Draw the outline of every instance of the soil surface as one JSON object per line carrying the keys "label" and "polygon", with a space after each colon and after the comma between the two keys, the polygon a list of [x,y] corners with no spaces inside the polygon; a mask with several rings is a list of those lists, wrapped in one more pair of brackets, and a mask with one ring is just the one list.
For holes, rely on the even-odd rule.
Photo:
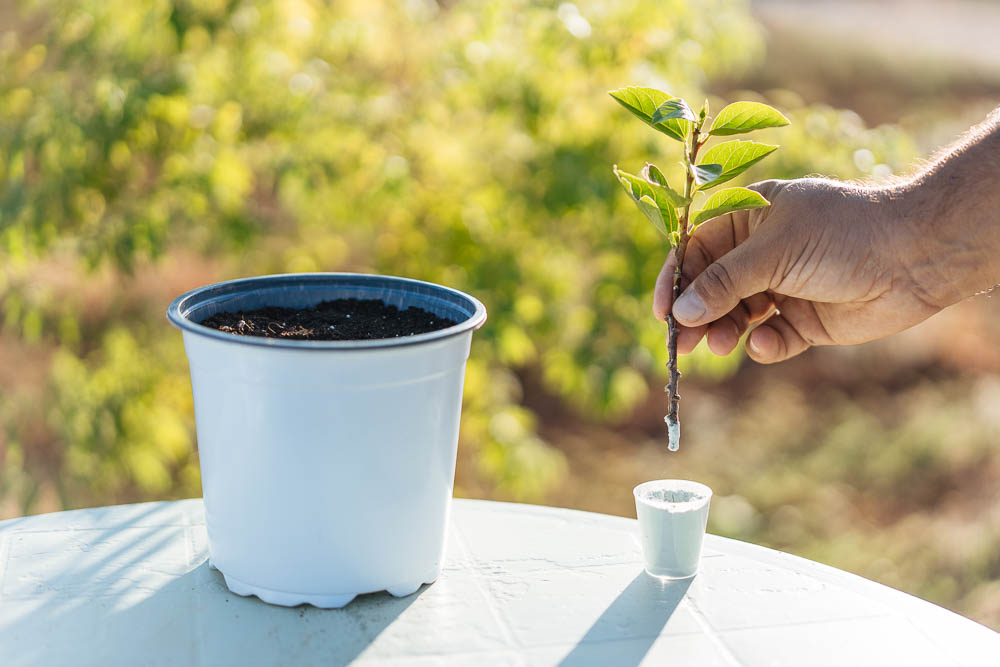
{"label": "soil surface", "polygon": [[439,317],[420,308],[412,307],[402,310],[378,300],[339,299],[321,302],[313,308],[301,309],[270,307],[243,311],[218,313],[202,321],[202,325],[237,335],[306,340],[364,340],[402,337],[434,331],[456,325],[455,321]]}

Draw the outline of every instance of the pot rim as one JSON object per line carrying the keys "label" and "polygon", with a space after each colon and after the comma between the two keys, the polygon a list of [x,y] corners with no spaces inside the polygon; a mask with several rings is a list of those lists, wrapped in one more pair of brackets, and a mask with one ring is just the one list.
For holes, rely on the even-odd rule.
{"label": "pot rim", "polygon": [[[230,343],[272,348],[307,350],[366,350],[419,345],[457,336],[480,328],[487,318],[486,308],[478,299],[456,289],[420,280],[389,275],[339,272],[313,272],[303,273],[275,274],[242,278],[210,284],[188,291],[174,299],[168,307],[166,315],[171,324],[185,332]],[[196,307],[209,303],[225,301],[259,287],[290,286],[303,283],[335,283],[339,281],[358,286],[389,287],[430,296],[443,296],[456,305],[463,301],[473,310],[472,314],[457,324],[443,329],[416,335],[381,339],[338,341],[315,341],[235,335],[202,325],[188,318]]]}

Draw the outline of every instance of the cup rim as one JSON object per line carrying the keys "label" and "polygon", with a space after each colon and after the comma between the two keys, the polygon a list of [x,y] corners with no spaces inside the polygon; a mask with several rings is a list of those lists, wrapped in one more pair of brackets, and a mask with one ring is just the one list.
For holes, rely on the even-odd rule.
{"label": "cup rim", "polygon": [[[640,497],[640,493],[651,488],[662,488],[666,487],[698,493],[707,501],[711,500],[713,493],[712,489],[705,484],[691,480],[675,479],[659,479],[645,482],[634,487],[633,492],[634,498],[639,502],[643,502],[646,500]],[[674,503],[665,500],[662,504],[684,504],[692,501],[686,501]]]}

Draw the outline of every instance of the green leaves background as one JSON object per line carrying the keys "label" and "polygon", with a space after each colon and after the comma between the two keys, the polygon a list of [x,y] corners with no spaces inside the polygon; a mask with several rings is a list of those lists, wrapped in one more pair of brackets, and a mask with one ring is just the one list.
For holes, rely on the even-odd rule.
{"label": "green leaves background", "polygon": [[[684,0],[622,0],[599,11],[584,1],[576,4],[594,30],[584,39],[569,30],[556,7],[520,0],[445,3],[299,2],[133,2],[126,0],[32,0],[4,10],[0,42],[0,464],[0,511],[5,515],[70,507],[198,495],[200,486],[188,373],[180,337],[163,320],[164,305],[179,293],[207,282],[252,274],[342,270],[406,275],[466,289],[488,303],[491,324],[477,334],[467,372],[457,493],[541,500],[566,476],[566,458],[537,435],[535,414],[522,403],[519,372],[530,367],[544,390],[594,421],[620,417],[641,401],[659,364],[650,338],[659,335],[644,303],[661,262],[662,236],[648,222],[638,234],[608,169],[615,156],[644,155],[648,139],[627,129],[640,124],[602,97],[641,62],[692,90],[703,76],[735,71],[761,44],[745,7],[724,0],[724,23]],[[657,131],[669,134],[688,120],[666,119]],[[678,46],[695,39],[706,51],[697,55]]]}

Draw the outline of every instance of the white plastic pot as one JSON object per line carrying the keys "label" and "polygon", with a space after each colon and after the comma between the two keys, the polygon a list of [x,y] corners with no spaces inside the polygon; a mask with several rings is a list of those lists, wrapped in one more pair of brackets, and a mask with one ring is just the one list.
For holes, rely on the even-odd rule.
{"label": "white plastic pot", "polygon": [[[343,607],[359,594],[383,590],[402,597],[435,580],[441,570],[453,485],[465,365],[473,331],[484,323],[487,311],[479,301],[459,291],[415,280],[373,275],[328,273],[266,276],[208,285],[180,296],[168,307],[168,319],[182,331],[191,373],[211,564],[222,572],[230,591],[282,605],[309,603],[319,607]],[[379,299],[403,309],[412,305],[459,322],[453,327],[408,337],[361,341],[304,341],[237,336],[198,324],[216,312],[274,306],[300,308],[337,298]]]}

